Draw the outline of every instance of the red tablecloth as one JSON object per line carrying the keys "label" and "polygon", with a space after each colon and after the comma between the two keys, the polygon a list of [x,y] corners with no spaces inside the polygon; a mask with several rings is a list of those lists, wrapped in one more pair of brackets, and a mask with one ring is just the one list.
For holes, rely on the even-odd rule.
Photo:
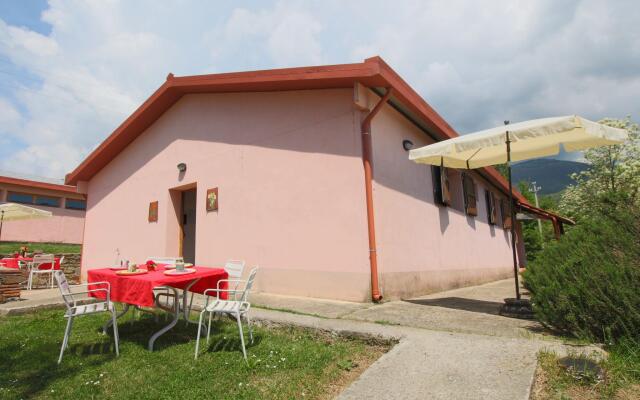
{"label": "red tablecloth", "polygon": [[[216,288],[219,280],[228,278],[227,272],[222,268],[214,268],[195,266],[196,273],[174,276],[164,275],[165,268],[160,266],[154,271],[150,271],[146,274],[136,275],[117,275],[115,271],[108,268],[88,270],[88,282],[109,282],[111,286],[111,301],[120,302],[141,306],[152,307],[154,303],[154,296],[153,289],[160,286],[168,286],[183,289],[196,279],[201,279],[189,291],[202,294],[206,289]],[[107,295],[103,292],[90,293],[94,297],[104,299]],[[224,282],[220,289],[226,289],[228,285]],[[226,299],[226,293],[219,297]]]}
{"label": "red tablecloth", "polygon": [[[7,268],[12,268],[19,269],[19,261],[27,263],[33,261],[33,258],[29,257],[19,257],[15,258],[4,258],[0,260],[0,263],[4,263]],[[51,269],[51,263],[47,264],[41,264],[38,269],[41,270],[46,270]],[[60,258],[56,257],[55,260],[55,264],[54,269],[59,271],[60,267]]]}

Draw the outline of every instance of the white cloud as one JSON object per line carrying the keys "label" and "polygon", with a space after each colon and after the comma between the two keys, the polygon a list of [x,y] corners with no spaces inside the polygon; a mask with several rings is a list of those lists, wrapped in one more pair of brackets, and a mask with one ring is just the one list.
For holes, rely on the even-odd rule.
{"label": "white cloud", "polygon": [[16,169],[17,164],[24,172],[58,177],[71,170],[163,82],[168,72],[180,75],[293,66],[352,62],[380,54],[460,132],[485,128],[509,119],[513,121],[551,115],[576,113],[595,119],[606,116],[638,115],[640,103],[640,9],[633,0],[606,2],[594,0],[575,0],[559,3],[553,0],[472,2],[455,0],[385,2],[329,0],[317,3],[292,0],[256,3],[251,7],[234,2],[136,1],[113,0],[94,2],[51,0],[42,18],[53,27],[47,36],[0,21],[0,56],[24,73],[0,85],[0,135],[18,139],[21,147],[0,160],[0,169]]}
{"label": "white cloud", "polygon": [[87,2],[67,2],[52,0],[42,19],[52,25],[51,33],[47,36],[19,27],[9,26],[0,19],[0,53],[31,77],[26,86],[18,76],[10,96],[0,98],[0,121],[3,125],[3,133],[19,138],[27,146],[0,160],[0,168],[13,169],[19,165],[22,172],[53,176],[61,176],[72,169],[162,83],[169,71],[179,75],[210,72],[238,68],[237,64],[229,61],[235,52],[261,52],[266,67],[321,61],[321,47],[315,36],[322,28],[309,14],[281,3],[260,11],[224,9],[215,3],[187,7],[181,2],[161,4],[151,0],[134,3],[123,1]]}
{"label": "white cloud", "polygon": [[19,130],[21,126],[22,122],[22,118],[20,114],[10,102],[5,99],[0,98],[0,125],[1,129],[7,132],[15,132]]}
{"label": "white cloud", "polygon": [[215,60],[225,64],[229,58],[240,57],[259,64],[268,60],[270,67],[276,67],[319,64],[323,62],[322,47],[317,37],[323,29],[323,25],[315,19],[313,15],[287,3],[279,2],[271,9],[253,11],[243,8],[234,9],[224,27],[213,31],[210,39],[214,45],[214,56]]}
{"label": "white cloud", "polygon": [[640,31],[637,22],[640,17],[640,9],[634,1],[611,2],[589,1],[571,1],[559,3],[552,1],[500,1],[473,3],[453,0],[445,3],[440,1],[404,3],[377,25],[371,38],[352,51],[359,58],[367,54],[380,53],[393,66],[459,131],[463,133],[500,124],[505,118],[515,121],[545,116],[577,113],[596,119],[606,116],[620,117],[630,114],[638,115],[640,101],[637,95],[640,82]]}
{"label": "white cloud", "polygon": [[58,49],[57,43],[49,38],[40,34],[23,28],[11,26],[5,26],[5,34],[9,37],[5,44],[21,48],[27,53],[36,54],[43,56],[52,56],[56,54]]}

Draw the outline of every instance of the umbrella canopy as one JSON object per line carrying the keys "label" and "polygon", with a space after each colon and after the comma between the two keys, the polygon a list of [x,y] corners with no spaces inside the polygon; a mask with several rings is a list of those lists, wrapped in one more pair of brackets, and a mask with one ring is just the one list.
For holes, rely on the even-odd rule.
{"label": "umbrella canopy", "polygon": [[[562,146],[566,151],[577,151],[602,146],[620,144],[629,137],[626,130],[609,127],[574,115],[533,120],[507,125],[473,133],[440,142],[410,151],[409,159],[419,163],[462,169],[471,169],[507,163],[508,167],[509,197],[511,220],[515,221],[511,172],[511,161],[516,161],[555,155],[559,153]],[[515,223],[512,222],[510,230],[516,297],[519,302],[521,297],[519,287],[517,258],[516,253]]]}
{"label": "umbrella canopy", "polygon": [[24,205],[13,203],[5,203],[0,205],[0,218],[4,221],[10,221],[30,219],[43,218],[51,217],[54,215],[49,211],[41,210],[36,208],[30,207]]}
{"label": "umbrella canopy", "polygon": [[578,151],[591,148],[622,143],[628,136],[626,130],[610,127],[573,115],[568,116],[538,119],[493,128],[457,137],[410,151],[409,159],[416,162],[453,168],[471,169],[506,163],[508,159],[507,150],[505,145],[508,136],[510,143],[510,160],[514,161],[556,155],[560,152],[561,145],[567,151]]}

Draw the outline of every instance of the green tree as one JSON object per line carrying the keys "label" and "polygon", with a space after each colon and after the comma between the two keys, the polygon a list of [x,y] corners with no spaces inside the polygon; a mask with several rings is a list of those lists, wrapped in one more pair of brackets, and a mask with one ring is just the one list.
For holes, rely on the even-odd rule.
{"label": "green tree", "polygon": [[575,181],[575,185],[570,185],[561,196],[560,205],[561,212],[578,220],[588,218],[595,210],[600,210],[607,197],[624,198],[628,206],[636,208],[640,205],[640,134],[638,124],[633,123],[629,117],[625,119],[616,119],[606,118],[599,122],[614,127],[626,129],[629,133],[629,140],[620,145],[602,147],[588,150],[584,154],[585,158],[590,165],[590,169],[571,176]]}
{"label": "green tree", "polygon": [[[528,261],[534,261],[547,243],[555,239],[555,236],[552,224],[548,221],[542,221],[542,236],[540,232],[537,219],[525,220],[521,221],[524,242]],[[557,201],[552,197],[549,196],[539,195],[539,204],[540,208],[550,211],[556,211],[558,207]],[[518,191],[523,194],[530,204],[535,205],[534,195],[530,190],[530,182],[522,181],[517,184]]]}
{"label": "green tree", "polygon": [[640,339],[640,240],[640,210],[621,206],[613,194],[609,198],[613,203],[607,207],[603,207],[589,218],[582,221],[559,240],[549,243],[528,268],[524,275],[525,285],[531,293],[535,312],[538,319],[549,327],[583,338],[601,341],[616,341],[623,338]]}

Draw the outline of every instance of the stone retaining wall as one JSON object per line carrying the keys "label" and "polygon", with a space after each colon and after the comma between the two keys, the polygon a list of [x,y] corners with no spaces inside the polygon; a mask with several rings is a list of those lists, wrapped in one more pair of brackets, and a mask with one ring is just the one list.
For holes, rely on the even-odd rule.
{"label": "stone retaining wall", "polygon": [[[60,257],[64,256],[64,260],[61,266],[61,268],[64,272],[68,280],[71,284],[80,283],[80,263],[81,253],[60,253],[55,255],[55,257]],[[13,257],[13,254],[0,254],[0,258]]]}

